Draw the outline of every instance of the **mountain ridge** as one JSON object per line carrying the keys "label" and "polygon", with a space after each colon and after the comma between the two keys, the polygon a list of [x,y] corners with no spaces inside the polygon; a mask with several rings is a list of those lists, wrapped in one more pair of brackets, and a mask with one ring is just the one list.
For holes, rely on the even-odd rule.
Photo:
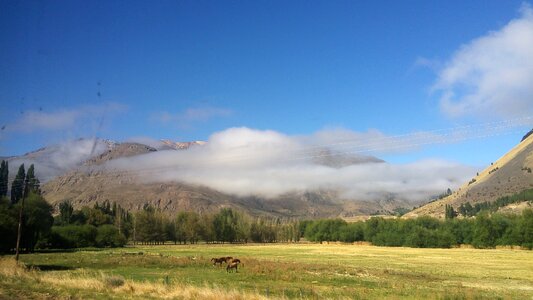
{"label": "mountain ridge", "polygon": [[527,189],[533,188],[533,174],[530,172],[533,167],[533,135],[527,134],[517,145],[479,173],[469,181],[465,183],[450,195],[442,199],[426,204],[404,215],[408,218],[416,217],[426,215],[443,218],[446,205],[450,205],[456,210],[462,204],[469,202],[473,205],[482,202],[492,202],[503,196],[509,196],[520,192]]}

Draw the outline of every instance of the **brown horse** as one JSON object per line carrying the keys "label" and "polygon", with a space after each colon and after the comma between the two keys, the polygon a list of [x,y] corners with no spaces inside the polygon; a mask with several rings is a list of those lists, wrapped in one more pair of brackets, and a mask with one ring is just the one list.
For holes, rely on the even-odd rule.
{"label": "brown horse", "polygon": [[237,262],[232,262],[228,264],[226,268],[226,271],[229,273],[231,269],[235,269],[235,272],[238,272],[238,267],[239,263]]}

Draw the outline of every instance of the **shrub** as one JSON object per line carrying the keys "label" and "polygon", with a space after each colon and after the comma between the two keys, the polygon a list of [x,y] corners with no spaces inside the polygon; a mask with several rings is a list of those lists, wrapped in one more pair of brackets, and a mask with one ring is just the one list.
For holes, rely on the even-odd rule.
{"label": "shrub", "polygon": [[122,276],[114,275],[112,276],[108,276],[104,277],[103,281],[106,286],[111,287],[119,287],[125,284],[125,280]]}

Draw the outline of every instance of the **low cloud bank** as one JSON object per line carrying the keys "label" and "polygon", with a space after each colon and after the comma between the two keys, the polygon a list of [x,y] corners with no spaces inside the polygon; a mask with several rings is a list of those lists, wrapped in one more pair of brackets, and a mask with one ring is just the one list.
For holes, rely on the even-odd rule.
{"label": "low cloud bank", "polygon": [[[392,139],[377,131],[372,131],[365,133],[357,133],[339,129],[322,131],[310,136],[290,136],[274,131],[267,130],[263,131],[246,128],[231,128],[212,135],[205,146],[191,148],[185,151],[162,151],[111,161],[105,165],[109,172],[120,171],[129,171],[150,182],[163,182],[178,181],[207,186],[220,191],[241,196],[256,195],[266,197],[275,197],[285,193],[306,190],[331,189],[338,190],[343,197],[356,200],[374,200],[385,194],[393,194],[397,197],[418,202],[448,189],[457,187],[475,173],[473,168],[456,163],[437,159],[429,159],[406,164],[392,164],[384,162],[374,162],[368,157],[361,156],[359,152],[367,152],[374,148],[385,149]],[[346,164],[340,167],[332,167],[319,162],[316,158],[327,154],[333,159],[337,157],[354,157],[357,164]],[[435,138],[424,133],[425,138],[420,140],[426,143]],[[409,147],[409,140],[418,134],[409,135],[404,147]],[[406,141],[397,136],[392,141]]]}

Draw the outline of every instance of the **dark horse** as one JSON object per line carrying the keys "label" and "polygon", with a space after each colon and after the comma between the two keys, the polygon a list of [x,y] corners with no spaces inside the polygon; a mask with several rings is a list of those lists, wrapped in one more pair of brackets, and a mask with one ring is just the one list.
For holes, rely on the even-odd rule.
{"label": "dark horse", "polygon": [[233,257],[229,256],[226,257],[214,258],[211,259],[211,260],[213,263],[213,265],[219,264],[220,266],[222,263],[226,263],[229,264],[233,259]]}
{"label": "dark horse", "polygon": [[221,265],[224,261],[225,264],[227,262],[225,257],[221,257],[223,258],[212,258],[211,261],[212,261],[214,266],[217,264]]}

